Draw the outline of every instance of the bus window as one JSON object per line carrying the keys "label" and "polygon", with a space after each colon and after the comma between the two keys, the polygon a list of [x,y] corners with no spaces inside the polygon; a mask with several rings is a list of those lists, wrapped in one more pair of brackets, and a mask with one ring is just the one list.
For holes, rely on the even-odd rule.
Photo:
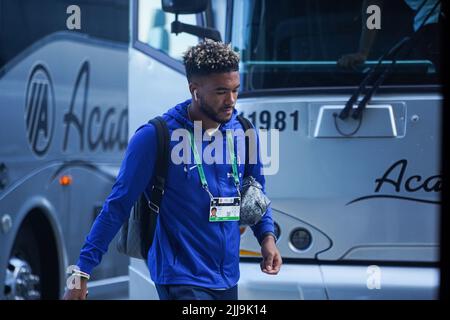
{"label": "bus window", "polygon": [[[198,41],[198,37],[185,33],[183,33],[176,35],[170,32],[171,28],[171,23],[174,19],[175,15],[163,12],[161,6],[161,0],[139,0],[138,31],[138,41],[143,43],[153,48],[161,51],[173,58],[181,61],[183,52],[191,45],[195,45]],[[192,14],[188,15],[179,15],[179,21],[187,24],[196,25],[196,15]]]}
{"label": "bus window", "polygon": [[[34,43],[51,34],[63,31],[81,33],[93,38],[126,44],[129,40],[128,32],[129,18],[128,4],[124,1],[114,1],[90,2],[75,0],[48,0],[44,1],[26,0],[0,0],[0,43],[5,45],[0,45],[0,69],[16,56]],[[77,5],[80,9],[80,30],[68,30],[66,22],[70,15],[66,11],[70,5]]]}
{"label": "bus window", "polygon": [[[420,10],[409,1],[404,0],[386,1],[377,0],[380,5],[380,29],[376,31],[375,39],[364,62],[351,68],[344,67],[338,63],[342,57],[357,51],[362,37],[362,30],[370,16],[366,11],[367,0],[345,0],[337,2],[323,0],[299,1],[294,0],[280,1],[263,0],[235,1],[233,17],[232,43],[240,51],[242,59],[243,83],[243,90],[288,88],[299,87],[330,87],[358,85],[378,59],[404,37],[408,36],[418,28],[418,23],[433,7],[434,0]],[[442,19],[440,6],[436,6],[435,14],[424,27],[410,50],[405,47],[390,75],[385,81],[383,85],[418,85],[439,83],[440,21]],[[387,59],[382,66],[388,66],[391,60]]]}

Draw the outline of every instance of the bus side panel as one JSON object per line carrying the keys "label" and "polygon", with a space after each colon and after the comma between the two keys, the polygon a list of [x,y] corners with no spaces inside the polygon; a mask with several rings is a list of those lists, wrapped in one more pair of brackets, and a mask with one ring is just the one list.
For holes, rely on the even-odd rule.
{"label": "bus side panel", "polygon": [[[18,217],[22,204],[35,197],[45,199],[56,212],[58,228],[62,231],[68,256],[67,262],[72,264],[76,262],[81,247],[94,219],[101,209],[104,201],[111,191],[127,142],[128,129],[127,112],[127,46],[111,45],[105,42],[91,40],[65,33],[48,36],[27,51],[12,65],[7,67],[0,81],[2,119],[9,119],[0,129],[1,161],[7,170],[7,183],[0,194],[1,215],[7,213],[12,216],[13,223],[19,225],[24,217]],[[102,264],[94,271],[93,280],[125,275],[128,258],[117,253],[113,247],[104,257]],[[11,247],[2,247],[2,266],[6,266]],[[60,185],[61,176],[71,176],[70,185]],[[18,235],[9,233],[9,239],[13,239]]]}

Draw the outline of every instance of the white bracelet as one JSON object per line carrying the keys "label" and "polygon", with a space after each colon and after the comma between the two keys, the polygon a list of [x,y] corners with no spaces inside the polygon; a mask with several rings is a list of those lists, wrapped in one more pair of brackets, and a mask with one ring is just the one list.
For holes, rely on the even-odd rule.
{"label": "white bracelet", "polygon": [[76,270],[71,274],[77,276],[84,278],[88,280],[90,279],[90,275],[81,271]]}
{"label": "white bracelet", "polygon": [[83,278],[87,280],[91,279],[90,278],[89,276],[81,275],[83,274],[74,273],[71,275],[75,276],[79,276],[77,277]]}
{"label": "white bracelet", "polygon": [[75,272],[89,276],[89,274],[80,270],[74,270]]}

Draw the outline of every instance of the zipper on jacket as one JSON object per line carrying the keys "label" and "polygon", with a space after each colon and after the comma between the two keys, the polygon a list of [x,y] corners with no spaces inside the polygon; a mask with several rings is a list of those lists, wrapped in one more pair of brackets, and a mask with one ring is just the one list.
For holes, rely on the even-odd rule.
{"label": "zipper on jacket", "polygon": [[[224,227],[224,222],[219,222],[222,235],[222,257],[220,263],[220,273],[225,283],[229,286],[229,284],[225,276],[224,271],[224,264],[226,249],[226,237]],[[220,193],[218,195],[220,198],[223,194],[218,177],[217,166],[215,162],[214,161],[214,166],[215,180],[218,193]]]}
{"label": "zipper on jacket", "polygon": [[[225,255],[226,247],[225,233],[224,230],[223,222],[219,222],[222,235],[222,255],[220,263],[220,272],[223,279],[225,280],[224,272],[223,268]],[[214,163],[214,167],[215,179],[217,190],[219,194],[218,195],[220,198],[222,195],[222,191],[220,185],[219,178],[218,180],[217,166],[215,162]]]}
{"label": "zipper on jacket", "polygon": [[[231,287],[231,285],[228,280],[225,276],[224,271],[224,263],[226,251],[226,243],[225,225],[223,225],[227,222],[218,222],[221,224],[220,226],[222,234],[223,240],[223,253],[220,265],[220,272],[224,281],[227,286],[227,287]],[[222,189],[220,184],[220,180],[218,179],[218,175],[216,163],[214,163],[215,174],[216,182],[217,189],[219,193],[219,197],[224,196],[225,196]]]}

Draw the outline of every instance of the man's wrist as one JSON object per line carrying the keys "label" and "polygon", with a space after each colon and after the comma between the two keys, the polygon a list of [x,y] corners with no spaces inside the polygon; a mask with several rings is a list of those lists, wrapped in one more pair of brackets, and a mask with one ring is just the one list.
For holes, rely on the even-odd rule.
{"label": "man's wrist", "polygon": [[88,278],[80,276],[81,275],[75,274],[73,274],[70,276],[77,277],[79,278],[81,282],[86,282],[86,284],[89,280]]}
{"label": "man's wrist", "polygon": [[78,269],[75,269],[74,271],[73,269],[72,276],[76,276],[80,278],[81,279],[85,279],[86,281],[90,279],[90,275],[89,274]]}
{"label": "man's wrist", "polygon": [[269,237],[270,238],[271,236],[276,244],[277,239],[276,235],[272,232],[266,232],[265,234],[264,232],[262,239],[261,244],[266,241],[268,240],[265,240]]}

